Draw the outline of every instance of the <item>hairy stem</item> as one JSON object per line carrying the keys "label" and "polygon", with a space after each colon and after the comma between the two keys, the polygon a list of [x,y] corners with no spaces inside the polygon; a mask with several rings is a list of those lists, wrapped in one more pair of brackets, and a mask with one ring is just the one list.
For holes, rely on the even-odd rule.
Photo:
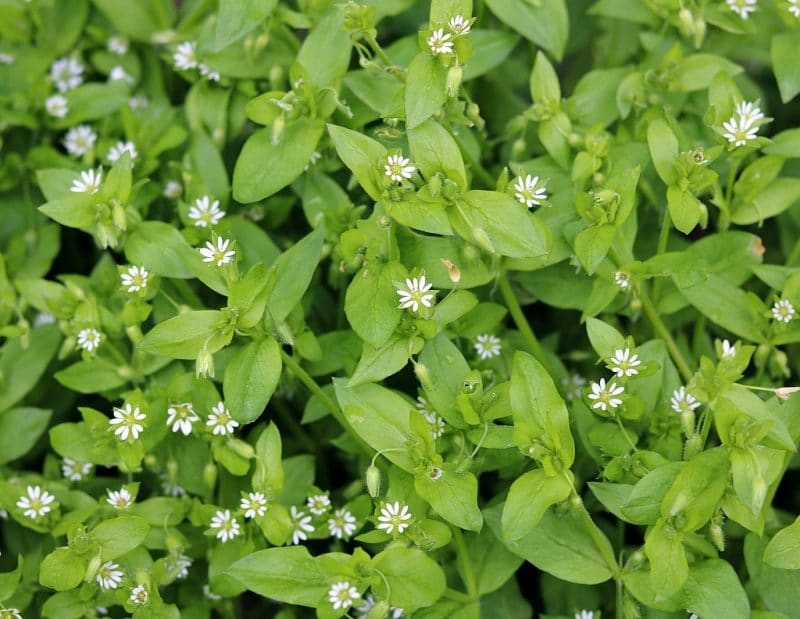
{"label": "hairy stem", "polygon": [[453,535],[456,546],[458,560],[461,566],[466,587],[469,596],[471,600],[476,600],[479,596],[479,592],[472,564],[462,532],[458,527],[453,528]]}

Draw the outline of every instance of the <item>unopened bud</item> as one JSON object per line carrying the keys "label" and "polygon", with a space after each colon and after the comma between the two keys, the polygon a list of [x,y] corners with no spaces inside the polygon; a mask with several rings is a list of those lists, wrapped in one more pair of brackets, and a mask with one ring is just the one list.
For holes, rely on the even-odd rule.
{"label": "unopened bud", "polygon": [[694,26],[695,32],[695,44],[696,48],[701,47],[703,41],[706,33],[706,21],[702,17],[698,16],[695,20]]}
{"label": "unopened bud", "polygon": [[709,534],[712,542],[715,546],[720,552],[724,552],[725,548],[725,540],[724,533],[720,524],[718,523],[712,523],[709,527]]}
{"label": "unopened bud", "polygon": [[278,115],[274,120],[272,124],[271,133],[271,143],[274,145],[278,144],[281,140],[285,129],[286,121],[285,117],[282,115]]}
{"label": "unopened bud", "polygon": [[127,220],[124,206],[118,200],[114,200],[112,207],[112,219],[113,223],[117,229],[123,231],[127,229]]}
{"label": "unopened bud", "polygon": [[205,485],[209,488],[215,488],[216,483],[217,479],[217,468],[215,464],[210,462],[205,465],[202,474],[202,478]]}
{"label": "unopened bud", "polygon": [[390,611],[390,607],[388,602],[384,600],[376,602],[376,603],[364,617],[364,619],[384,619]]}
{"label": "unopened bud", "polygon": [[784,402],[790,398],[796,392],[800,391],[800,387],[783,387],[781,388],[775,389],[775,393],[780,401]]}
{"label": "unopened bud", "polygon": [[695,435],[695,415],[694,411],[690,410],[686,410],[680,413],[681,418],[681,422],[682,428],[687,437],[693,438],[693,435]]}
{"label": "unopened bud", "polygon": [[693,432],[688,438],[685,445],[684,455],[684,459],[688,460],[701,452],[703,448],[703,444],[701,436]]}
{"label": "unopened bud", "polygon": [[678,15],[679,21],[679,28],[682,34],[687,37],[693,35],[695,26],[693,14],[690,10],[684,7],[680,10]]}
{"label": "unopened bud", "polygon": [[85,582],[89,582],[94,579],[101,566],[102,562],[101,556],[99,554],[92,557],[89,562],[86,569]]}
{"label": "unopened bud", "polygon": [[214,377],[214,362],[213,355],[205,348],[200,351],[196,360],[196,376],[201,377]]}
{"label": "unopened bud", "polygon": [[450,97],[456,97],[462,82],[463,72],[461,65],[457,64],[453,64],[448,71],[446,83],[448,95]]}
{"label": "unopened bud", "polygon": [[426,365],[422,363],[416,363],[414,366],[414,371],[417,378],[423,388],[427,390],[432,389],[434,385],[431,379],[430,372]]}
{"label": "unopened bud", "polygon": [[381,484],[381,473],[378,467],[371,463],[366,472],[366,483],[369,495],[373,498],[375,498],[380,494]]}
{"label": "unopened bud", "polygon": [[527,147],[526,142],[524,138],[520,137],[513,142],[511,150],[511,158],[515,160],[523,157],[526,151]]}
{"label": "unopened bud", "polygon": [[459,283],[461,278],[461,271],[454,263],[447,259],[442,258],[441,260],[444,265],[448,271],[448,276],[452,283]]}
{"label": "unopened bud", "polygon": [[791,374],[788,366],[788,358],[785,352],[776,349],[770,359],[769,368],[773,375],[779,375],[787,377]]}

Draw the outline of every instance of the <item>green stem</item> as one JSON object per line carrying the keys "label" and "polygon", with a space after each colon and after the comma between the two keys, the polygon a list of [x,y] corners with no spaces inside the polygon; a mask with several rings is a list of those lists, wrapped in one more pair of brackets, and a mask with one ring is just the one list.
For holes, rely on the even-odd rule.
{"label": "green stem", "polygon": [[615,419],[624,437],[634,452],[637,452],[638,450],[635,444],[631,439],[620,418],[615,415]]}
{"label": "green stem", "polygon": [[473,568],[465,541],[462,533],[460,529],[456,527],[453,530],[453,535],[456,545],[458,560],[462,568],[463,576],[470,600],[477,600],[479,596],[479,592]]}
{"label": "green stem", "polygon": [[468,603],[473,602],[473,599],[468,595],[462,592],[453,589],[447,588],[444,593],[444,597],[456,601],[464,603]]}
{"label": "green stem", "polygon": [[533,355],[552,377],[549,361],[540,343],[527,320],[518,301],[505,272],[498,276],[498,285],[507,307],[518,329]]}
{"label": "green stem", "polygon": [[321,388],[305,370],[300,365],[292,356],[281,350],[281,355],[283,362],[289,369],[323,405],[339,423],[342,428],[360,447],[370,457],[373,451],[361,437],[357,435],[338,406]]}
{"label": "green stem", "polygon": [[664,341],[672,359],[676,366],[684,381],[688,383],[691,379],[693,375],[689,365],[663,321],[658,311],[649,296],[645,291],[643,286],[637,286],[637,293],[645,313],[659,337]]}
{"label": "green stem", "polygon": [[385,52],[381,47],[373,36],[365,35],[364,38],[367,42],[372,50],[387,66],[391,66],[394,64]]}
{"label": "green stem", "polygon": [[468,148],[464,145],[458,133],[452,131],[451,134],[455,139],[466,162],[472,170],[474,175],[488,188],[495,189],[497,182],[482,165],[472,154]]}
{"label": "green stem", "polygon": [[[659,236],[656,255],[660,255],[666,252],[670,232],[672,224],[671,217],[669,213],[669,209],[665,208]],[[653,297],[656,302],[659,300],[660,296],[662,283],[661,278],[656,278],[653,285]]]}

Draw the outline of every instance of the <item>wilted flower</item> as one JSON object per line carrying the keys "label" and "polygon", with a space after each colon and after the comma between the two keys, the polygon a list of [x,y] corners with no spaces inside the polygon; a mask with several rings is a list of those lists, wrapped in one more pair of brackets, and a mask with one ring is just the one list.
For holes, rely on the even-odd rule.
{"label": "wilted flower", "polygon": [[141,585],[137,585],[131,592],[129,600],[132,603],[136,605],[143,606],[147,604],[149,599],[149,595],[146,589]]}
{"label": "wilted flower", "polygon": [[630,286],[630,280],[627,274],[622,271],[616,271],[614,274],[614,281],[617,286],[623,290],[627,290]]}

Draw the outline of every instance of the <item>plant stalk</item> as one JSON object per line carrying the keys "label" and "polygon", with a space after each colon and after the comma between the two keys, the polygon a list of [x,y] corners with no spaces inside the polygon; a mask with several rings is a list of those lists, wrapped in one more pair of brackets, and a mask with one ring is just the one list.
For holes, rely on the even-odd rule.
{"label": "plant stalk", "polygon": [[470,600],[477,600],[479,596],[479,592],[473,568],[465,541],[462,533],[460,529],[456,527],[453,530],[453,535],[456,545],[458,560],[461,565],[465,583]]}
{"label": "plant stalk", "polygon": [[637,286],[637,293],[645,313],[659,337],[663,340],[683,380],[688,383],[691,379],[693,375],[689,365],[663,321],[653,302],[645,291],[643,286]]}
{"label": "plant stalk", "polygon": [[544,350],[526,318],[518,301],[505,272],[498,276],[498,285],[504,300],[516,325],[532,354],[551,376],[553,375],[549,362]]}

